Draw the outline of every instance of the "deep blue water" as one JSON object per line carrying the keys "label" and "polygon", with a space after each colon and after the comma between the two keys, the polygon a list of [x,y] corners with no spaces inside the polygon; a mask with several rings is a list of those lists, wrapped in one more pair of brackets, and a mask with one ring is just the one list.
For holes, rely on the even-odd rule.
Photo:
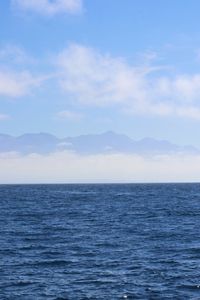
{"label": "deep blue water", "polygon": [[200,299],[200,184],[130,184],[128,185],[20,185],[0,186],[0,299],[22,300],[35,299],[70,299],[74,300],[89,299]]}

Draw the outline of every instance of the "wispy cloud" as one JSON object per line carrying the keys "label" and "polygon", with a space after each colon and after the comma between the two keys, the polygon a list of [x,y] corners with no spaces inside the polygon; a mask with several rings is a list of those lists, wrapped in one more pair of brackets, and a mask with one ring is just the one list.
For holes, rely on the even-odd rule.
{"label": "wispy cloud", "polygon": [[42,83],[43,79],[42,77],[35,77],[28,72],[29,71],[14,72],[16,71],[1,70],[0,68],[0,96],[15,97],[20,97],[25,95],[29,93],[32,88],[37,87]]}
{"label": "wispy cloud", "polygon": [[36,62],[36,59],[27,54],[27,53],[23,48],[13,44],[7,44],[5,45],[0,47],[0,62],[4,64],[14,64],[18,65],[33,64]]}
{"label": "wispy cloud", "polygon": [[72,121],[75,122],[79,121],[83,118],[83,114],[75,111],[67,110],[63,110],[65,111],[61,111],[56,114],[56,117],[62,120]]}
{"label": "wispy cloud", "polygon": [[200,89],[200,73],[192,74],[176,74],[172,75],[168,68],[154,63],[154,59],[157,57],[155,53],[147,53],[147,62],[139,66],[130,64],[122,57],[114,57],[109,54],[102,54],[98,50],[78,44],[70,44],[68,47],[56,56],[56,70],[52,69],[42,76],[41,68],[42,62],[38,62],[34,67],[37,70],[33,71],[33,65],[27,65],[35,61],[22,48],[13,45],[9,45],[0,48],[0,96],[15,97],[21,97],[33,91],[47,81],[52,79],[56,87],[58,81],[62,89],[77,106],[77,111],[65,110],[58,113],[57,117],[63,119],[74,121],[81,120],[83,116],[80,112],[81,106],[106,107],[112,107],[114,113],[114,108],[122,113],[132,115],[136,114],[141,115],[152,115],[164,117],[169,116],[200,120],[200,105],[199,101]]}
{"label": "wispy cloud", "polygon": [[43,15],[52,16],[58,14],[69,13],[73,14],[80,13],[82,10],[82,0],[53,0],[55,1],[47,0],[12,0],[12,5],[16,8],[26,11],[34,12]]}
{"label": "wispy cloud", "polygon": [[42,74],[40,67],[39,60],[37,60],[26,52],[22,47],[12,44],[0,45],[0,96],[7,97],[21,97],[28,94],[38,88],[42,83],[50,78],[55,77],[55,73],[52,77],[52,74]]}
{"label": "wispy cloud", "polygon": [[[103,54],[93,48],[87,47],[77,44],[72,44],[58,55],[57,62],[59,68],[62,74],[60,78],[60,83],[63,90],[70,95],[75,100],[83,105],[104,106],[112,106],[132,114],[140,114],[166,116],[173,116],[200,119],[200,104],[198,100],[200,93],[200,74],[186,75],[188,74],[176,74],[172,76],[163,66],[147,64],[138,67],[131,65],[124,59],[120,57],[113,57],[108,54]],[[150,55],[150,61],[156,57],[154,53]]]}
{"label": "wispy cloud", "polygon": [[49,72],[44,73],[40,70],[43,66],[41,60],[37,59],[29,54],[24,48],[14,44],[0,45],[0,96],[13,97],[21,97],[25,95],[30,94],[30,92],[35,92],[37,88],[41,86],[44,82],[48,80],[56,77],[55,72],[53,74]]}
{"label": "wispy cloud", "polygon": [[5,121],[10,119],[11,118],[10,115],[6,114],[4,114],[0,113],[0,121]]}

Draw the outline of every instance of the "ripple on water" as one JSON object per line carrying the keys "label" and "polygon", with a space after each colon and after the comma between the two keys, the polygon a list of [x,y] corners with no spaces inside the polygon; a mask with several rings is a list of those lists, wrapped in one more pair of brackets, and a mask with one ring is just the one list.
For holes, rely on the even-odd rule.
{"label": "ripple on water", "polygon": [[38,299],[67,299],[71,300],[100,299],[200,299],[200,243],[199,239],[200,215],[199,204],[200,186],[196,184],[127,184],[122,185],[38,185],[32,186],[26,185],[0,186],[0,240],[1,244],[0,255],[0,299]]}

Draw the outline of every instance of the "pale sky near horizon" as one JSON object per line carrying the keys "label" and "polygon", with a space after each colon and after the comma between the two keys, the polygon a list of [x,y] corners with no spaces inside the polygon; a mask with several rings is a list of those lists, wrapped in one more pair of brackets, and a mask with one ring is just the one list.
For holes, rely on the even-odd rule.
{"label": "pale sky near horizon", "polygon": [[124,133],[135,139],[149,136],[160,139],[166,139],[179,144],[191,144],[200,147],[200,20],[200,0],[170,0],[164,1],[154,0],[8,0],[0,2],[0,133],[18,135],[28,132],[49,132],[60,137],[91,133],[99,133],[108,130]]}

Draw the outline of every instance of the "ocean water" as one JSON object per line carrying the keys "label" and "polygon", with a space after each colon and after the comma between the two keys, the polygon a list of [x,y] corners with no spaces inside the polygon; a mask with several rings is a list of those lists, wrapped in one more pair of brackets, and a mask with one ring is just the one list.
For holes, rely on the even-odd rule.
{"label": "ocean water", "polygon": [[85,299],[179,299],[200,299],[200,184],[124,184],[120,185],[0,185],[0,299],[18,300],[39,299],[70,299],[74,300]]}

